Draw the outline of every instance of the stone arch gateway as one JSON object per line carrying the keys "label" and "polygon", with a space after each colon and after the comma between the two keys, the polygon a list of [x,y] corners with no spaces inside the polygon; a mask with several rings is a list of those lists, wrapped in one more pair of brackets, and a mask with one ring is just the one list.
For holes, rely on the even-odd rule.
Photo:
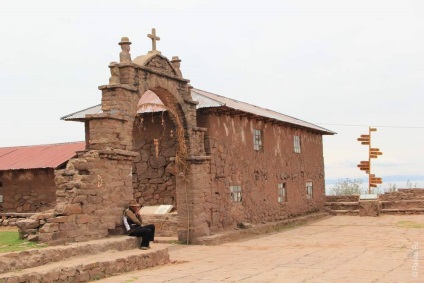
{"label": "stone arch gateway", "polygon": [[134,151],[133,134],[134,121],[137,115],[137,105],[142,95],[149,91],[155,92],[169,112],[179,137],[175,161],[179,169],[176,175],[176,199],[178,210],[178,240],[195,243],[198,237],[210,234],[202,205],[204,189],[210,187],[210,157],[206,156],[204,142],[204,130],[197,127],[196,116],[196,102],[191,99],[189,80],[183,79],[178,64],[161,55],[159,51],[154,50],[131,61],[128,38],[123,38],[120,43],[122,50],[120,63],[112,62],[109,66],[111,70],[111,77],[108,84],[99,87],[102,93],[101,105],[102,113],[86,115],[86,150],[78,152],[77,156],[69,161],[65,169],[55,171],[55,179],[57,187],[57,205],[50,214],[36,216],[42,221],[39,230],[39,241],[54,244],[89,240],[106,237],[122,223],[122,211],[133,197],[133,185],[132,174],[133,162],[139,154]]}

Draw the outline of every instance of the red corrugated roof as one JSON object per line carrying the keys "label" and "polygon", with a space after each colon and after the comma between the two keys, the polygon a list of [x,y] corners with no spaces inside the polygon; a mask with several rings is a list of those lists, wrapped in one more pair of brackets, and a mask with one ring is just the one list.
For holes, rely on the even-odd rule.
{"label": "red corrugated roof", "polygon": [[46,168],[55,168],[57,167],[76,155],[76,151],[80,151],[85,149],[85,142],[72,142],[70,143],[26,146],[0,148],[0,171],[25,169]]}

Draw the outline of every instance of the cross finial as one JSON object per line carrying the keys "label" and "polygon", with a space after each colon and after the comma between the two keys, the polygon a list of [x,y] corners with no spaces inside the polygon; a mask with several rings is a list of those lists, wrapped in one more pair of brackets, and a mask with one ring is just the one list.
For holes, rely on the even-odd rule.
{"label": "cross finial", "polygon": [[150,37],[148,38],[152,39],[152,51],[156,51],[156,41],[159,41],[160,39],[161,38],[156,36],[156,32],[155,28],[152,28],[152,34],[148,34],[147,37]]}

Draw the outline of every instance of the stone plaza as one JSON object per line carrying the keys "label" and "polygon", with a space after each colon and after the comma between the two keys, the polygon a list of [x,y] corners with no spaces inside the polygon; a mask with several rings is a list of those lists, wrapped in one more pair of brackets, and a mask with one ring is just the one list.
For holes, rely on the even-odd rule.
{"label": "stone plaza", "polygon": [[424,215],[385,215],[378,218],[368,217],[336,216],[317,221],[308,225],[295,227],[272,234],[224,244],[219,246],[189,246],[179,245],[168,248],[172,264],[134,272],[102,280],[98,282],[267,282],[353,282],[357,283],[366,282],[392,283],[399,282],[423,282],[424,274]]}

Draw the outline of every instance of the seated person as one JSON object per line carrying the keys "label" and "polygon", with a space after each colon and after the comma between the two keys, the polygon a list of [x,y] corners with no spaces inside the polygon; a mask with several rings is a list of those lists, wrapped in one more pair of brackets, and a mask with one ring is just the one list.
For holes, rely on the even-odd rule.
{"label": "seated person", "polygon": [[123,220],[126,229],[129,236],[141,237],[142,239],[141,244],[139,248],[145,250],[150,248],[149,243],[154,240],[155,230],[155,225],[153,224],[142,226],[142,220],[140,215],[140,211],[141,205],[134,200],[129,202],[129,207],[124,211]]}

